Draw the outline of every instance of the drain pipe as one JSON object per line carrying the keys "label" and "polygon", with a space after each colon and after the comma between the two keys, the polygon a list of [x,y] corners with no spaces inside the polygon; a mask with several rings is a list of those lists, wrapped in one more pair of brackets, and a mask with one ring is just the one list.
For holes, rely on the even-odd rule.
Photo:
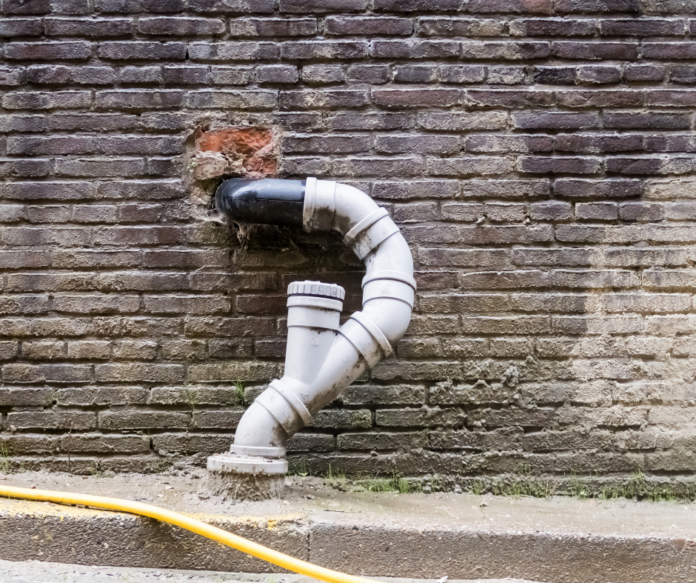
{"label": "drain pipe", "polygon": [[341,286],[313,281],[292,282],[288,289],[288,335],[284,377],[273,381],[245,412],[238,426],[230,453],[208,457],[209,485],[215,492],[237,499],[261,499],[281,496],[287,467],[285,444],[288,438],[312,421],[312,416],[334,399],[366,370],[391,354],[394,346],[406,331],[411,317],[416,289],[411,252],[403,236],[384,208],[380,207],[367,195],[352,186],[308,177],[306,181],[267,179],[260,180],[232,179],[223,182],[216,192],[216,206],[234,221],[304,227],[305,232],[338,231],[343,240],[366,265],[366,274],[363,280],[363,310],[355,313],[340,327],[339,322],[345,292]]}

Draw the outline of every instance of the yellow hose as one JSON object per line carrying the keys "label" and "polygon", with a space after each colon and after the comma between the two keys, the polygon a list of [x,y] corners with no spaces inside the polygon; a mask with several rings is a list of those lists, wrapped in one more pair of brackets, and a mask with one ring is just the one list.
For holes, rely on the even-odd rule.
{"label": "yellow hose", "polygon": [[314,565],[276,551],[200,521],[175,512],[149,505],[120,499],[62,492],[29,489],[6,486],[0,486],[0,497],[49,502],[71,505],[82,505],[104,510],[119,511],[148,517],[177,526],[218,542],[250,555],[288,570],[320,580],[332,583],[377,583],[373,580],[353,576]]}

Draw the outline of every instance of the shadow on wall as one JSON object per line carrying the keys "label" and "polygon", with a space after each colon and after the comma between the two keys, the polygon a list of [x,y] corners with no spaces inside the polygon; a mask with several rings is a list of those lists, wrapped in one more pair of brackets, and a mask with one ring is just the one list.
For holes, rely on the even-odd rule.
{"label": "shadow on wall", "polygon": [[[441,217],[470,215],[473,225],[404,225],[419,266],[419,303],[409,334],[398,346],[397,355],[377,366],[365,384],[352,386],[337,402],[345,409],[324,412],[347,417],[353,409],[370,407],[373,418],[362,429],[333,427],[337,435],[338,453],[303,456],[299,466],[320,473],[339,470],[355,476],[390,475],[437,477],[440,486],[506,491],[506,484],[528,480],[546,484],[546,491],[596,492],[621,486],[639,471],[664,481],[673,473],[690,473],[694,437],[689,406],[695,403],[692,299],[694,254],[691,228],[678,223],[692,215],[696,182],[609,179],[602,182],[556,179],[554,198],[526,203],[441,203]],[[500,224],[522,208],[521,225]]]}
{"label": "shadow on wall", "polygon": [[[686,406],[694,404],[693,342],[689,334],[693,331],[692,300],[694,251],[687,244],[694,240],[690,228],[675,222],[692,216],[694,206],[689,201],[662,203],[695,195],[694,183],[613,180],[592,184],[588,181],[556,179],[553,200],[530,204],[527,239],[536,245],[514,245],[507,249],[491,249],[490,238],[501,234],[482,233],[478,242],[490,248],[481,251],[420,247],[419,258],[432,265],[465,263],[494,266],[497,271],[480,271],[475,267],[459,274],[459,292],[455,295],[421,294],[420,311],[460,313],[459,325],[466,336],[443,339],[442,355],[463,359],[459,363],[445,362],[439,365],[449,378],[430,386],[427,410],[436,427],[427,431],[430,453],[422,452],[434,472],[460,474],[464,486],[505,490],[505,480],[540,478],[566,489],[580,478],[587,492],[626,482],[638,470],[667,479],[673,472],[690,473],[694,434],[688,426],[693,415]],[[414,341],[415,352],[426,349],[424,341]],[[395,368],[381,378],[397,377]],[[422,460],[414,460],[413,470],[424,465]]]}

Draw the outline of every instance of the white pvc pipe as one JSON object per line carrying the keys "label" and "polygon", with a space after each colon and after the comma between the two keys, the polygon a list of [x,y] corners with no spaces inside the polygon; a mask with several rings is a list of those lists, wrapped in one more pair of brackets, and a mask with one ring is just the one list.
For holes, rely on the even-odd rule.
{"label": "white pvc pipe", "polygon": [[238,426],[232,451],[237,454],[279,458],[285,455],[284,442],[298,430],[310,422],[313,415],[333,400],[366,370],[391,354],[396,343],[404,334],[410,322],[416,289],[411,252],[405,240],[385,209],[379,207],[368,195],[353,187],[339,183],[308,178],[306,184],[303,219],[304,228],[308,231],[337,231],[344,237],[344,241],[366,265],[366,275],[363,281],[363,310],[354,314],[339,329],[338,324],[341,301],[311,302],[312,298],[291,296],[289,301],[288,340],[284,378],[273,381],[244,414]]}

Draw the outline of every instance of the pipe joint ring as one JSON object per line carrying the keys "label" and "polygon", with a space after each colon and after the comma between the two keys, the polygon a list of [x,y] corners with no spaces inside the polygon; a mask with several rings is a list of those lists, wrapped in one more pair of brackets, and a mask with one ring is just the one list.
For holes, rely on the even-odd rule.
{"label": "pipe joint ring", "polygon": [[362,287],[364,288],[366,284],[374,280],[385,279],[389,279],[399,281],[407,284],[413,288],[414,292],[417,291],[417,287],[415,279],[410,275],[396,271],[390,270],[382,270],[378,271],[374,271],[365,275],[362,281]]}
{"label": "pipe joint ring", "polygon": [[384,207],[380,207],[358,222],[344,237],[343,241],[348,246],[352,246],[356,241],[362,232],[384,217],[388,216],[388,212]]}
{"label": "pipe joint ring", "polygon": [[275,379],[268,385],[283,397],[302,420],[305,426],[311,424],[312,420],[311,414],[305,405],[292,389],[291,389],[280,380]]}
{"label": "pipe joint ring", "polygon": [[343,308],[343,302],[340,300],[310,296],[290,296],[286,302],[287,307],[302,307],[341,312]]}
{"label": "pipe joint ring", "polygon": [[363,293],[363,308],[371,301],[379,299],[396,300],[403,302],[408,305],[412,312],[415,302],[415,293],[412,287],[403,282],[392,279],[375,279],[365,285]]}
{"label": "pipe joint ring", "polygon": [[[257,397],[252,406],[258,405],[266,410],[284,430],[288,437],[292,435],[303,426],[301,417],[282,394],[270,386],[262,393]],[[247,411],[251,411],[250,407]]]}
{"label": "pipe joint ring", "polygon": [[351,317],[344,323],[339,332],[355,349],[360,355],[366,363],[368,368],[373,368],[383,357],[383,353],[379,345],[372,335],[355,319]]}
{"label": "pipe joint ring", "polygon": [[306,296],[291,296],[287,303],[288,307],[287,328],[295,327],[310,328],[337,331],[340,326],[340,313],[342,309],[342,302],[326,298],[322,298]]}
{"label": "pipe joint ring", "polygon": [[352,249],[359,259],[363,260],[372,252],[376,249],[388,238],[400,232],[399,229],[385,211],[385,215],[380,217],[373,224],[357,234],[353,243],[349,245]]}
{"label": "pipe joint ring", "polygon": [[371,319],[362,312],[355,312],[350,318],[356,321],[367,330],[367,331],[381,348],[385,358],[391,354],[393,350],[391,345],[385,335]]}

